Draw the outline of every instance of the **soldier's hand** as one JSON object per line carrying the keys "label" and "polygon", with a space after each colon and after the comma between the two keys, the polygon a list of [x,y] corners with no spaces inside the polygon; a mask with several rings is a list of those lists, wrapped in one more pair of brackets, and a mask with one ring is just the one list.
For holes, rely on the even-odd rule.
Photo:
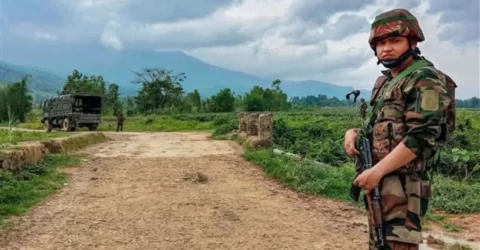
{"label": "soldier's hand", "polygon": [[358,187],[362,188],[368,193],[376,187],[379,183],[383,175],[380,170],[374,167],[373,168],[367,169],[360,174],[354,181],[354,185],[358,186]]}
{"label": "soldier's hand", "polygon": [[355,143],[357,135],[356,131],[354,129],[350,129],[345,133],[344,142],[344,148],[347,154],[350,155],[358,155],[359,153],[355,146]]}

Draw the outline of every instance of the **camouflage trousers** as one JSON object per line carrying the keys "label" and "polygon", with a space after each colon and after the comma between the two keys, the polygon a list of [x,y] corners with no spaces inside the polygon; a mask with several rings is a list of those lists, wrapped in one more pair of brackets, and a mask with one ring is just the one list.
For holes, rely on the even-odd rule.
{"label": "camouflage trousers", "polygon": [[119,131],[123,131],[123,122],[117,122],[117,127],[116,131],[119,132]]}
{"label": "camouflage trousers", "polygon": [[[422,235],[422,228],[421,221],[428,207],[428,200],[430,196],[430,187],[428,179],[419,177],[415,178],[409,175],[399,174],[385,176],[382,180],[380,186],[382,212],[382,216],[384,224],[384,233],[388,245],[385,249],[389,250],[406,249],[412,250],[419,249],[419,244],[423,242]],[[376,241],[376,233],[374,228],[371,224],[371,219],[369,214],[369,250],[377,249]]]}
{"label": "camouflage trousers", "polygon": [[363,121],[366,117],[366,112],[362,112],[361,110],[360,115],[361,119],[363,119]]}
{"label": "camouflage trousers", "polygon": [[[387,246],[382,250],[419,250],[419,244],[413,244],[396,241],[386,240]],[[376,244],[376,233],[373,227],[369,226],[369,250],[377,250],[378,248]]]}

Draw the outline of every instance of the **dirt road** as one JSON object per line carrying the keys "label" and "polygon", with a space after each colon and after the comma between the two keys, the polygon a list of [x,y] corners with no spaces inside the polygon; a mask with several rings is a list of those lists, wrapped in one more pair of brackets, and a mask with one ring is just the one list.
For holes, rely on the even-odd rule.
{"label": "dirt road", "polygon": [[71,176],[69,183],[60,191],[37,206],[0,240],[0,249],[222,249],[367,249],[367,230],[365,218],[360,211],[340,203],[317,197],[306,197],[285,189],[281,185],[265,176],[262,170],[240,157],[241,148],[233,142],[208,140],[206,133],[107,133],[114,140],[82,150],[90,155],[80,168],[67,169]]}

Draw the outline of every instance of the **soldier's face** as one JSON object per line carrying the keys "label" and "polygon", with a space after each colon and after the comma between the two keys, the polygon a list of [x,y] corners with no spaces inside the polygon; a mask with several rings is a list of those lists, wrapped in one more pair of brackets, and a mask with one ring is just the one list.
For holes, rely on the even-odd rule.
{"label": "soldier's face", "polygon": [[[376,46],[377,56],[379,60],[383,60],[396,59],[406,51],[409,47],[409,43],[407,38],[398,36],[393,36],[395,37],[388,37],[378,42]],[[414,49],[416,45],[416,41],[412,41],[412,46]]]}

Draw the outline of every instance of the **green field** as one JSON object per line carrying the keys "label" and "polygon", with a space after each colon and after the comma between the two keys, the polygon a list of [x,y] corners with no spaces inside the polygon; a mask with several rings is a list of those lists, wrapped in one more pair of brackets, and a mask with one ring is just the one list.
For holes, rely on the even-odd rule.
{"label": "green field", "polygon": [[[313,112],[291,112],[275,113],[274,138],[275,147],[293,153],[305,153],[307,158],[329,164],[331,168],[321,167],[308,162],[297,162],[286,157],[273,154],[272,150],[259,150],[247,149],[245,158],[261,165],[268,174],[283,181],[286,185],[296,190],[303,192],[322,195],[332,198],[348,201],[348,192],[355,173],[353,169],[353,158],[346,155],[343,149],[343,137],[346,130],[350,128],[359,126],[360,120],[356,112],[348,108],[338,108],[334,109],[324,109]],[[434,194],[430,204],[431,208],[445,211],[451,213],[459,213],[480,212],[480,198],[478,194],[480,190],[480,171],[474,171],[480,169],[480,110],[461,110],[457,110],[457,129],[449,142],[441,152],[440,161],[433,173],[433,188]]]}
{"label": "green field", "polygon": [[[348,194],[351,183],[354,177],[353,165],[354,159],[345,154],[343,147],[343,140],[344,134],[347,129],[360,126],[361,121],[356,110],[349,107],[344,108],[325,108],[306,111],[274,112],[274,133],[273,137],[274,147],[293,153],[304,153],[308,159],[328,164],[330,167],[320,167],[307,162],[297,162],[282,156],[274,155],[272,149],[266,150],[247,149],[244,157],[262,166],[268,174],[283,181],[286,185],[298,191],[326,196],[332,198],[348,201]],[[480,110],[458,109],[457,114],[457,129],[450,141],[442,151],[439,164],[433,172],[434,194],[431,204],[432,208],[454,213],[475,212],[480,212],[480,197],[476,194],[480,193],[480,171],[474,171],[479,169],[480,161]],[[220,138],[238,127],[238,113],[201,113],[197,114],[188,114],[126,117],[124,131],[212,131],[214,138]],[[112,116],[105,116],[100,127],[100,131],[115,131],[116,118]],[[38,114],[33,113],[29,117],[31,121],[17,125],[26,128],[42,128],[38,118]]]}
{"label": "green field", "polygon": [[[221,114],[182,114],[180,115],[158,115],[125,117],[126,119],[124,125],[124,131],[189,131],[208,130],[212,130],[216,127],[212,124],[214,118],[225,115]],[[15,127],[29,129],[43,129],[43,124],[40,123],[41,115],[41,111],[37,109],[30,113],[26,122],[17,124]],[[109,115],[104,115],[98,129],[100,131],[116,131],[116,117]],[[82,131],[88,131],[87,127],[79,130]]]}

